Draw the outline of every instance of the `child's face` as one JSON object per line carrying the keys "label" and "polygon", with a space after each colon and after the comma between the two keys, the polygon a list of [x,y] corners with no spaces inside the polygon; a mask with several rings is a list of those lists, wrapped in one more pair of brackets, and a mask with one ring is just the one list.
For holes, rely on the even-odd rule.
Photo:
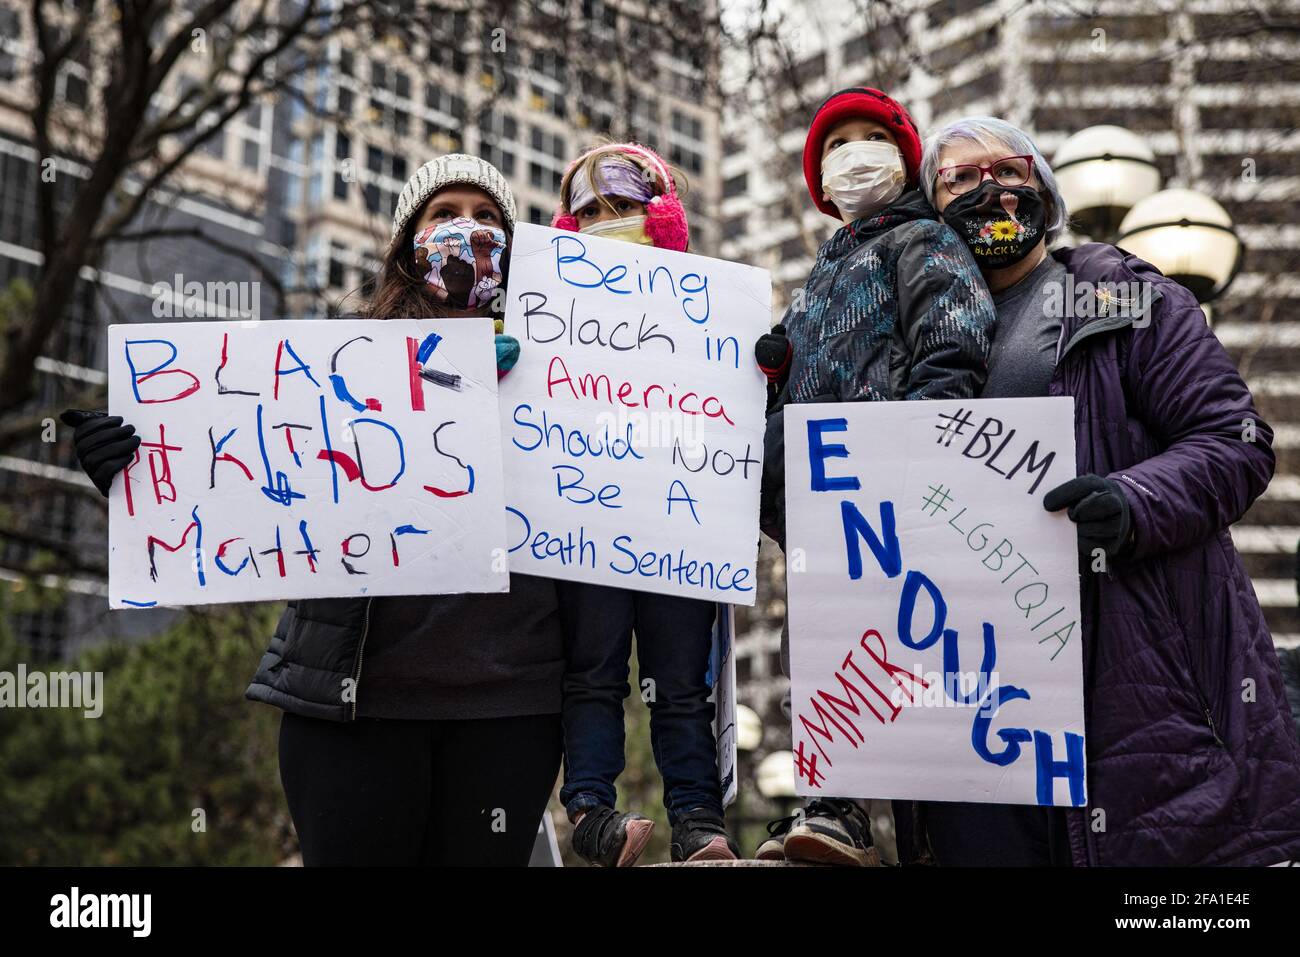
{"label": "child's face", "polygon": [[873,120],[864,118],[846,118],[830,129],[823,142],[821,157],[823,161],[832,150],[848,142],[861,141],[883,141],[898,147],[897,139],[886,126]]}
{"label": "child's face", "polygon": [[580,229],[601,222],[616,220],[621,218],[645,215],[646,209],[645,204],[620,196],[602,196],[583,207],[575,213]]}

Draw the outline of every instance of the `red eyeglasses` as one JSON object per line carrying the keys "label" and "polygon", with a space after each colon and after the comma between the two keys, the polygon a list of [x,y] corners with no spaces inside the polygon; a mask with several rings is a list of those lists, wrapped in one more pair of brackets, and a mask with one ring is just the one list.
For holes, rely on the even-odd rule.
{"label": "red eyeglasses", "polygon": [[974,164],[958,164],[939,169],[936,174],[938,179],[953,196],[973,191],[983,182],[984,174],[988,174],[1000,185],[1009,187],[1023,185],[1028,182],[1033,170],[1033,157],[1029,155],[1006,156],[986,166]]}

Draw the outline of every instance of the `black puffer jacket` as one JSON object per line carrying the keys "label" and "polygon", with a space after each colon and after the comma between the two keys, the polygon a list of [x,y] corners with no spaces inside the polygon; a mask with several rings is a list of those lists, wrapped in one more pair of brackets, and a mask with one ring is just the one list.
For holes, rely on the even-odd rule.
{"label": "black puffer jacket", "polygon": [[[344,722],[367,716],[420,719],[489,718],[559,713],[565,656],[554,580],[513,574],[509,593],[301,599],[288,602],[245,696],[302,716]],[[365,318],[353,312],[342,319]]]}
{"label": "black puffer jacket", "polygon": [[338,721],[347,721],[356,718],[355,695],[343,693],[350,679],[354,690],[360,673],[363,638],[366,634],[372,598],[348,597],[291,601],[282,615],[246,695],[248,699],[264,702],[302,716]]}
{"label": "black puffer jacket", "polygon": [[985,381],[995,315],[991,296],[965,243],[939,217],[919,190],[910,190],[882,211],[842,226],[821,246],[809,277],[782,319],[793,347],[789,378],[769,412],[765,441],[760,523],[763,531],[784,545],[784,460],[783,413],[786,404],[793,403],[975,397]]}
{"label": "black puffer jacket", "polygon": [[515,574],[508,593],[306,599],[289,602],[245,696],[299,715],[340,722],[368,716],[421,719],[490,718],[559,713],[564,665],[563,642],[554,580]]}

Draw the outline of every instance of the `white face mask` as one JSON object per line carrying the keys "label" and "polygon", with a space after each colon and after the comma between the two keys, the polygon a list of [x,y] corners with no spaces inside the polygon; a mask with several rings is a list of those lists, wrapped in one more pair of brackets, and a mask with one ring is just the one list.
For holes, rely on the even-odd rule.
{"label": "white face mask", "polygon": [[896,146],[882,141],[852,141],[836,147],[824,159],[822,165],[822,187],[839,210],[843,219],[847,223],[882,209],[902,194],[907,180],[900,152]]}
{"label": "white face mask", "polygon": [[641,244],[650,245],[651,241],[645,234],[644,227],[646,218],[644,214],[597,222],[581,228],[580,233]]}

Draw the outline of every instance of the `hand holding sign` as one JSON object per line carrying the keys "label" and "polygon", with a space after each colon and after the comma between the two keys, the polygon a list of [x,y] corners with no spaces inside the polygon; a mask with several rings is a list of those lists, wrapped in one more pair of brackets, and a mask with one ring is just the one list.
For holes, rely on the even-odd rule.
{"label": "hand holding sign", "polygon": [[120,416],[110,416],[102,412],[69,409],[60,414],[61,421],[74,428],[74,449],[79,463],[101,494],[107,497],[113,478],[131,462],[141,443],[133,425],[125,424]]}
{"label": "hand holding sign", "polygon": [[1087,559],[1092,559],[1094,550],[1100,550],[1111,558],[1121,555],[1129,543],[1132,527],[1130,507],[1117,482],[1094,475],[1085,475],[1072,479],[1049,491],[1044,498],[1044,506],[1049,512],[1068,508],[1068,517],[1078,525],[1078,542],[1080,553]]}

